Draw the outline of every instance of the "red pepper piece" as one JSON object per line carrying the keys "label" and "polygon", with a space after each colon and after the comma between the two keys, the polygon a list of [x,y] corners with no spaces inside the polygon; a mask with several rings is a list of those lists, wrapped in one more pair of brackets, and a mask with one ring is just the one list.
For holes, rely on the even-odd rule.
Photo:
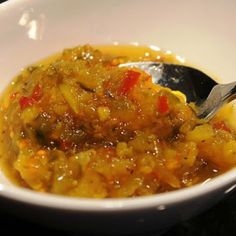
{"label": "red pepper piece", "polygon": [[214,129],[218,129],[219,130],[220,129],[228,132],[232,132],[231,131],[227,125],[226,125],[224,121],[218,121],[214,123],[212,124],[214,125],[212,125]]}
{"label": "red pepper piece", "polygon": [[38,85],[36,85],[32,92],[32,95],[27,97],[28,96],[24,96],[20,97],[19,101],[20,107],[22,110],[28,107],[33,105],[35,103],[41,98],[42,94],[42,88]]}
{"label": "red pepper piece", "polygon": [[157,100],[157,109],[159,113],[164,114],[169,112],[170,108],[169,109],[168,97],[163,95],[161,96],[159,96]]}
{"label": "red pepper piece", "polygon": [[33,100],[38,101],[39,101],[40,97],[41,99],[42,93],[42,89],[39,85],[38,83],[33,90],[31,97]]}
{"label": "red pepper piece", "polygon": [[22,96],[19,100],[20,107],[22,110],[28,107],[33,105],[35,101],[30,97]]}
{"label": "red pepper piece", "polygon": [[132,70],[128,70],[126,73],[126,75],[123,80],[122,84],[119,90],[118,89],[118,94],[121,95],[127,95],[133,88],[137,83],[138,81],[138,79],[140,75],[140,73]]}

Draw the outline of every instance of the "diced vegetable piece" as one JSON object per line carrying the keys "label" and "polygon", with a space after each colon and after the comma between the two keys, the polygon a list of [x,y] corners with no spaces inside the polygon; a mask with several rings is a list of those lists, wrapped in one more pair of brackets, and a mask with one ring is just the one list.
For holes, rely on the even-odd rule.
{"label": "diced vegetable piece", "polygon": [[34,104],[39,101],[42,95],[42,90],[40,86],[38,85],[36,85],[32,92],[31,96],[24,96],[20,97],[19,101],[20,107],[22,110],[28,107],[33,105]]}
{"label": "diced vegetable piece", "polygon": [[20,106],[22,110],[28,107],[33,105],[35,101],[30,97],[22,96],[19,101]]}
{"label": "diced vegetable piece", "polygon": [[214,129],[219,129],[229,132],[231,132],[230,128],[228,127],[224,121],[218,121],[214,123],[212,124],[214,125],[212,125]]}
{"label": "diced vegetable piece", "polygon": [[115,179],[123,178],[127,178],[133,171],[135,167],[135,163],[129,158],[119,158],[115,156],[111,156],[113,158],[109,158],[110,156],[109,154],[106,154],[106,150],[101,151],[98,155],[97,153],[97,158],[95,159],[93,165],[93,169],[98,173],[105,177],[107,180],[111,181]]}
{"label": "diced vegetable piece", "polygon": [[100,108],[99,106],[97,110],[100,121],[102,121],[102,122],[106,120],[110,117],[110,109],[107,107],[101,106]]}
{"label": "diced vegetable piece", "polygon": [[131,156],[133,152],[132,153],[132,148],[130,147],[128,147],[127,143],[123,142],[119,142],[116,147],[116,154],[119,155],[117,156],[122,158],[127,156]]}
{"label": "diced vegetable piece", "polygon": [[121,86],[118,91],[118,94],[121,95],[128,95],[128,94],[134,87],[137,84],[138,80],[139,76],[140,78],[140,73],[136,71],[130,70],[129,69],[126,73],[126,74],[122,82]]}
{"label": "diced vegetable piece", "polygon": [[39,113],[38,109],[34,106],[30,106],[32,107],[27,107],[26,110],[25,108],[21,114],[21,118],[22,118],[24,123],[26,124],[31,122],[37,117]]}
{"label": "diced vegetable piece", "polygon": [[204,142],[199,145],[199,154],[203,157],[208,161],[210,161],[216,165],[220,169],[224,170],[228,168],[233,165],[236,165],[236,142],[235,140],[231,140],[227,142],[222,142],[222,141],[218,139],[214,140],[215,139],[211,139]]}
{"label": "diced vegetable piece", "polygon": [[41,99],[42,93],[42,89],[38,83],[33,90],[31,97],[34,101],[39,101],[40,97]]}
{"label": "diced vegetable piece", "polygon": [[211,125],[207,124],[203,124],[196,127],[191,131],[189,133],[188,132],[186,137],[187,139],[187,140],[199,143],[213,137],[214,135],[214,131]]}
{"label": "diced vegetable piece", "polygon": [[[231,166],[236,164],[236,141],[234,140],[232,140],[228,142],[223,145],[223,151],[222,149],[223,153],[222,160],[219,160],[219,162],[226,163],[226,165]],[[221,165],[221,163],[218,164]]]}
{"label": "diced vegetable piece", "polygon": [[196,160],[198,153],[198,151],[197,146],[195,142],[187,142],[185,143],[181,143],[178,148],[179,148],[180,151],[179,152],[181,164],[186,167],[190,167],[193,166]]}
{"label": "diced vegetable piece", "polygon": [[156,160],[154,156],[150,154],[146,154],[141,157],[139,157],[137,163],[137,167],[140,173],[145,174],[150,174],[152,173],[154,169],[156,164]]}
{"label": "diced vegetable piece", "polygon": [[62,82],[59,86],[59,88],[63,96],[68,103],[72,110],[76,113],[78,113],[79,109],[78,99],[77,97],[75,88],[69,84],[63,83]]}
{"label": "diced vegetable piece", "polygon": [[165,163],[165,167],[170,170],[174,170],[179,168],[181,166],[181,162],[177,155],[177,151],[173,149],[168,148],[164,151]]}
{"label": "diced vegetable piece", "polygon": [[186,100],[186,95],[179,91],[172,91],[172,95],[173,94],[180,99],[181,102],[186,103],[187,99]]}
{"label": "diced vegetable piece", "polygon": [[169,106],[168,97],[164,95],[162,95],[158,97],[157,102],[157,110],[160,114],[164,114],[168,113],[170,109]]}
{"label": "diced vegetable piece", "polygon": [[158,151],[158,145],[156,137],[153,135],[149,135],[140,132],[138,132],[134,139],[129,142],[129,146],[133,148],[134,151],[139,152],[154,152],[154,153]]}
{"label": "diced vegetable piece", "polygon": [[77,160],[80,165],[81,165],[82,171],[86,171],[85,170],[87,167],[91,159],[95,154],[96,156],[96,151],[93,149],[92,149],[82,152],[79,153],[74,156],[74,159]]}

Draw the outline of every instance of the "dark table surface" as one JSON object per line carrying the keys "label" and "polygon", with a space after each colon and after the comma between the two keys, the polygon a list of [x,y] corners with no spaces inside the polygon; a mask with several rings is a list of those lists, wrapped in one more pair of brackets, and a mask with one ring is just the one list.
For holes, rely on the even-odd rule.
{"label": "dark table surface", "polygon": [[[222,201],[214,207],[202,214],[188,221],[182,222],[171,229],[166,233],[162,236],[207,236],[209,235],[226,236],[236,235],[236,193],[231,193]],[[71,234],[67,232],[58,231],[50,228],[33,223],[27,221],[10,214],[5,210],[1,210],[1,202],[0,204],[0,235],[11,235],[15,234],[16,230],[18,235],[24,234],[25,235],[51,235],[57,234],[58,236],[62,235],[66,235],[70,236]],[[149,236],[155,236],[155,231],[154,233]],[[0,3],[5,1],[4,0],[0,0]]]}
{"label": "dark table surface", "polygon": [[[202,214],[188,221],[182,222],[171,229],[166,233],[161,236],[209,236],[236,236],[236,193],[231,193],[222,201],[214,207]],[[60,231],[48,228],[22,219],[8,213],[9,212],[1,210],[1,202],[0,205],[0,235],[13,235],[17,231],[17,235],[55,235],[59,236],[63,235],[68,236],[82,235],[83,234],[78,234]],[[137,235],[140,236],[156,236],[155,232],[150,234]]]}

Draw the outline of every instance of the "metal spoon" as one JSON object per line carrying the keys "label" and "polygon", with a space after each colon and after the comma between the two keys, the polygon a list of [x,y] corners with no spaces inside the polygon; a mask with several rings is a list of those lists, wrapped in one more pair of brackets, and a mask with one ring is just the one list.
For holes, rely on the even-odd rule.
{"label": "metal spoon", "polygon": [[200,118],[203,118],[208,120],[214,116],[214,115],[222,105],[233,100],[236,96],[236,81],[228,84],[218,84],[211,78],[204,73],[196,69],[186,66],[174,64],[170,64],[153,62],[134,62],[130,63],[125,63],[118,66],[125,67],[138,68],[146,72],[151,75],[153,82],[169,88],[173,90],[178,90],[185,94],[188,102],[194,102],[198,107],[196,115]]}

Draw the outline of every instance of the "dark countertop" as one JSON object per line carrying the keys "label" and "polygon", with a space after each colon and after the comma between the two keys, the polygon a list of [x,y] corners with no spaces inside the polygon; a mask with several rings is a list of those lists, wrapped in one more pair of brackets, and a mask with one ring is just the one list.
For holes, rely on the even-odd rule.
{"label": "dark countertop", "polygon": [[[230,236],[236,235],[236,192],[230,194],[222,201],[214,207],[202,214],[190,220],[181,223],[177,225],[164,234],[162,235],[165,236],[205,236],[211,235],[218,236]],[[72,234],[65,232],[57,231],[37,224],[26,221],[8,213],[8,212],[2,210],[0,202],[0,229],[1,235],[9,234],[7,235],[15,234],[16,230],[18,235],[48,235],[52,234],[53,235],[57,234],[57,236],[64,235],[70,236]],[[155,236],[155,232],[154,234],[144,236]],[[5,1],[4,0],[0,0],[0,3]]]}

